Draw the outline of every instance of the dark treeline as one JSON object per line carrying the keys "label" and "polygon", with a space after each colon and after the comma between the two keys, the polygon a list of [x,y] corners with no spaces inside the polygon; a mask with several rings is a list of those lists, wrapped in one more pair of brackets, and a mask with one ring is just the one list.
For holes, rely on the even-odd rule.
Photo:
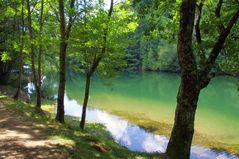
{"label": "dark treeline", "polygon": [[213,77],[219,72],[235,75],[239,73],[239,34],[238,30],[239,4],[236,0],[227,1],[219,0],[204,1],[184,0],[179,2],[138,0],[121,2],[110,0],[107,4],[103,1],[85,0],[0,0],[0,77],[0,84],[11,84],[17,89],[13,99],[18,99],[25,84],[30,81],[34,83],[36,90],[36,101],[35,105],[37,113],[41,113],[41,101],[46,92],[42,86],[43,76],[57,72],[58,76],[58,91],[56,120],[64,124],[64,100],[66,76],[67,70],[85,75],[85,90],[78,90],[85,92],[84,97],[82,115],[79,125],[83,130],[85,125],[86,111],[90,90],[91,77],[95,74],[109,78],[120,72],[159,71],[177,72],[181,74],[181,81],[177,98],[177,106],[175,114],[175,121],[166,153],[170,159],[186,159],[190,158],[190,152],[194,131],[194,123],[200,91],[208,85]]}

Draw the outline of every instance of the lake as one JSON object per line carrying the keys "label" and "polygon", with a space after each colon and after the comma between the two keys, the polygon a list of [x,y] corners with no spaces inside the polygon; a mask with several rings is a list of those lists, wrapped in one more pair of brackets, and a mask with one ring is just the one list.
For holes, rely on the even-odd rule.
{"label": "lake", "polygon": [[[126,120],[134,117],[138,117],[131,122],[138,124],[139,120],[150,121],[150,127],[157,129],[157,127],[161,127],[156,133],[160,135],[166,135],[170,132],[169,128],[172,126],[176,104],[176,97],[179,85],[180,78],[178,74],[156,73],[143,73],[141,74],[123,75],[114,79],[108,80],[102,80],[99,78],[93,77],[90,94],[89,105],[100,110],[125,117]],[[224,77],[218,77],[213,79],[209,86],[202,91],[199,100],[195,123],[196,137],[195,143],[217,148],[223,147],[225,145],[232,147],[232,151],[239,147],[239,93],[237,90],[237,84],[238,80]],[[66,88],[66,94],[69,101],[74,100],[78,105],[82,104],[85,80],[80,76],[75,76],[73,77],[68,77]],[[164,125],[168,125],[168,128],[160,133]],[[163,123],[162,127],[157,125],[156,122]],[[203,139],[210,139],[210,141],[203,141]],[[65,103],[66,107],[69,107],[69,104]],[[76,111],[77,107],[72,110]]]}

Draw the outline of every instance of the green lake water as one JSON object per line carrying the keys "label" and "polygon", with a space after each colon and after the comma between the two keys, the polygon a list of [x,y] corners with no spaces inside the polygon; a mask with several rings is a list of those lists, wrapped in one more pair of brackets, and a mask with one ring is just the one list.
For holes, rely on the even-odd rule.
{"label": "green lake water", "polygon": [[[98,78],[93,78],[90,93],[89,105],[108,111],[113,112],[121,111],[126,114],[130,114],[147,119],[164,123],[173,124],[174,114],[176,103],[176,97],[179,85],[180,79],[179,75],[175,74],[157,73],[143,73],[133,75],[121,76],[117,78],[109,80],[102,80]],[[207,88],[202,91],[200,97],[195,122],[195,130],[200,133],[214,138],[218,141],[231,144],[239,144],[239,91],[237,91],[237,86],[238,80],[224,77],[218,77],[213,79]],[[85,79],[79,76],[77,77],[68,77],[66,88],[66,93],[68,97],[82,103]]]}

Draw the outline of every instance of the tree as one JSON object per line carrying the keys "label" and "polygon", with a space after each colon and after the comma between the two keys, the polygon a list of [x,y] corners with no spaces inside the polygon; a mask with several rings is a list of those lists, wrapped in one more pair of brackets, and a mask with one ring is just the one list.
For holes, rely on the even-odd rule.
{"label": "tree", "polygon": [[[210,52],[209,56],[206,60],[205,65],[201,68],[197,68],[197,64],[192,45],[195,12],[196,4],[196,0],[183,0],[181,5],[180,12],[180,24],[178,38],[178,48],[177,48],[179,64],[181,69],[181,81],[178,93],[177,100],[177,106],[175,114],[175,119],[173,128],[167,148],[166,153],[171,159],[186,159],[190,157],[190,151],[194,130],[194,120],[196,112],[198,99],[200,94],[200,91],[208,85],[213,76],[210,74],[214,64],[222,49],[225,42],[233,27],[237,21],[239,16],[239,7],[237,6],[236,10],[231,17],[226,27],[223,26],[223,29],[220,29],[219,36],[213,47]],[[219,0],[219,6],[222,1],[223,0]],[[222,27],[219,25],[220,28]],[[218,11],[215,12],[218,13]]]}
{"label": "tree", "polygon": [[42,56],[43,46],[42,42],[43,34],[43,26],[44,20],[43,20],[44,4],[44,0],[41,0],[41,7],[40,12],[39,23],[40,27],[39,36],[39,42],[38,63],[38,80],[36,84],[38,89],[36,89],[37,93],[37,100],[36,107],[41,108],[41,96],[42,98],[41,93],[41,75],[42,77],[41,73],[42,67],[41,68],[42,60]]}
{"label": "tree", "polygon": [[63,123],[64,121],[64,102],[65,84],[65,72],[66,56],[67,44],[68,46],[67,40],[69,39],[72,26],[75,19],[73,14],[72,11],[74,8],[75,0],[70,0],[70,11],[69,20],[67,26],[66,26],[64,1],[62,0],[60,0],[58,1],[59,5],[60,24],[60,45],[59,60],[60,64],[59,73],[59,83],[58,92],[57,105],[57,109],[56,120]]}
{"label": "tree", "polygon": [[[31,42],[30,41],[31,59],[31,63],[33,78],[34,83],[36,88],[37,98],[36,109],[37,111],[41,111],[41,99],[40,90],[41,92],[39,85],[38,85],[40,81],[40,78],[42,77],[37,77],[37,75],[35,67],[35,53],[34,44],[33,40],[34,42],[33,30],[32,23],[32,19],[31,8],[29,0],[26,0],[27,4],[27,8],[28,16],[27,15],[28,22],[29,38]],[[41,16],[42,16],[43,12],[43,5],[41,11],[42,11]],[[43,24],[42,17],[40,17],[42,22]],[[39,67],[38,65],[39,69],[42,69]]]}
{"label": "tree", "polygon": [[86,116],[86,111],[88,102],[90,87],[91,76],[93,75],[97,68],[104,55],[106,51],[107,46],[107,38],[109,26],[109,24],[113,10],[113,0],[111,0],[109,12],[108,10],[108,18],[106,22],[106,27],[104,28],[103,37],[103,42],[101,51],[99,55],[95,55],[89,70],[87,70],[86,75],[85,92],[83,105],[81,118],[80,125],[81,128],[84,129],[85,122]]}
{"label": "tree", "polygon": [[83,1],[81,19],[77,20],[72,30],[74,33],[69,40],[71,42],[71,46],[69,48],[69,56],[68,61],[69,67],[77,73],[84,73],[86,82],[85,88],[85,92],[83,104],[83,108],[81,122],[80,126],[84,129],[85,122],[86,112],[88,100],[90,89],[90,82],[93,75],[97,75],[101,77],[108,78],[113,77],[116,73],[120,72],[125,65],[125,49],[129,41],[128,33],[133,32],[137,25],[135,22],[131,22],[130,20],[135,19],[132,11],[129,7],[129,1],[122,3],[115,4],[113,8],[113,1],[111,4],[110,9],[106,12],[103,0],[96,3],[93,1]]}
{"label": "tree", "polygon": [[[33,75],[34,77],[34,71],[35,73],[36,78],[34,78],[34,82],[36,86],[37,90],[36,88],[37,94],[36,92],[37,97],[36,108],[39,109],[41,108],[41,68],[42,70],[41,66],[42,60],[41,62],[42,54],[42,45],[43,21],[43,14],[44,4],[44,0],[42,0],[41,3],[40,15],[39,19],[40,30],[39,35],[40,33],[39,44],[38,63],[38,71],[37,76],[35,71],[34,69]],[[14,99],[18,99],[19,96],[22,88],[21,88],[23,69],[23,57],[24,41],[24,37],[25,33],[24,28],[24,0],[22,0],[21,21],[22,21],[21,32],[19,33],[21,37],[20,51],[19,62],[19,72],[18,87],[17,91],[14,97]],[[30,36],[30,40],[33,41],[33,32],[32,34],[33,27],[28,24],[28,27],[31,31],[29,31]],[[35,61],[35,55],[34,50],[31,55],[33,61]],[[30,12],[30,15],[28,13],[28,18],[30,17],[30,21],[32,21],[31,14]],[[29,1],[28,0],[27,6],[29,9],[30,5]],[[34,62],[34,66],[35,68],[35,64]],[[28,21],[29,24],[29,18]],[[34,45],[33,43],[32,45]]]}
{"label": "tree", "polygon": [[24,23],[24,0],[22,0],[21,3],[21,29],[20,29],[21,31],[19,33],[21,44],[20,43],[19,62],[19,70],[18,85],[17,91],[13,98],[16,99],[18,99],[21,93],[22,86],[22,82],[23,66],[23,55],[24,41],[24,37],[25,33],[24,28],[25,24]]}

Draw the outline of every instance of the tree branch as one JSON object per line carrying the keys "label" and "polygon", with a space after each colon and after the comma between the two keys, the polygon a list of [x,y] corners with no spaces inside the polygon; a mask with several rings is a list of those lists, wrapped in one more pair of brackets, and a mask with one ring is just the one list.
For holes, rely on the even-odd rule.
{"label": "tree branch", "polygon": [[48,0],[47,0],[47,4],[48,3],[50,7],[53,11],[56,17],[57,21],[61,22],[60,21],[59,14],[58,15],[58,10],[52,6],[51,2]]}
{"label": "tree branch", "polygon": [[202,40],[201,39],[200,23],[202,12],[203,3],[202,0],[200,0],[200,3],[198,7],[198,15],[196,21],[195,29],[196,35],[196,39],[198,43],[199,44],[200,44]]}
{"label": "tree branch", "polygon": [[202,43],[201,32],[200,25],[202,14],[203,4],[203,0],[200,0],[200,4],[198,5],[197,6],[198,9],[196,22],[195,26],[196,40],[198,44],[200,49],[198,53],[199,55],[199,66],[202,67],[204,65],[206,57],[204,48],[201,48],[200,45]]}
{"label": "tree branch", "polygon": [[[219,0],[217,6],[215,10],[215,15],[219,20],[221,16],[221,11],[223,0]],[[222,23],[221,21],[220,24],[218,26],[219,31],[221,31],[225,29],[225,27]]]}
{"label": "tree branch", "polygon": [[97,68],[99,64],[99,63],[103,57],[103,55],[104,55],[106,51],[107,39],[108,30],[109,28],[109,24],[113,10],[114,2],[114,0],[111,0],[110,7],[108,13],[108,17],[107,26],[104,31],[103,40],[103,46],[100,54],[94,61],[94,63],[93,63],[89,73],[90,75],[94,73]]}
{"label": "tree branch", "polygon": [[[69,20],[66,31],[65,36],[66,34],[65,38],[68,40],[69,38],[71,29],[74,22],[75,18],[74,19],[72,13],[71,15],[70,13]],[[70,9],[73,9],[74,8],[75,0],[71,0],[70,3]]]}
{"label": "tree branch", "polygon": [[[238,9],[231,18],[226,28],[222,30],[217,41],[214,46],[206,62],[204,67],[200,72],[200,79],[207,78],[210,80],[209,75],[210,72],[221,50],[222,49],[225,42],[227,38],[230,33],[232,28],[237,21],[239,16],[239,9]],[[201,86],[202,87],[206,84],[204,83],[202,83]]]}
{"label": "tree branch", "polygon": [[220,18],[221,14],[221,9],[223,1],[224,0],[219,0],[215,11],[215,14],[217,18]]}

